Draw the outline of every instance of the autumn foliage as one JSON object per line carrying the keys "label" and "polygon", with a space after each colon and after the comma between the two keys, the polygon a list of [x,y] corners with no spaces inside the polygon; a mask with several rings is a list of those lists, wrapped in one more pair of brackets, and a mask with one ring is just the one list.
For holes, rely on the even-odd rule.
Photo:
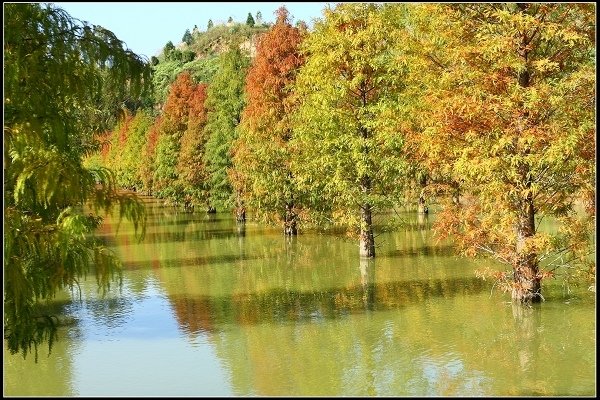
{"label": "autumn foliage", "polygon": [[154,180],[154,188],[161,197],[167,198],[177,203],[193,205],[204,201],[206,196],[202,194],[202,190],[191,188],[189,184],[199,185],[203,178],[203,165],[201,161],[205,139],[203,139],[203,125],[206,119],[204,109],[204,101],[206,97],[206,85],[194,83],[189,72],[182,72],[171,86],[163,111],[157,146]]}
{"label": "autumn foliage", "polygon": [[188,206],[195,206],[205,205],[208,210],[209,205],[208,200],[207,173],[205,164],[203,160],[204,149],[207,138],[204,129],[207,115],[205,105],[207,84],[199,83],[188,99],[188,116],[187,127],[181,139],[181,145],[177,169],[178,174],[184,193],[184,203]]}
{"label": "autumn foliage", "polygon": [[[595,7],[589,4],[358,4],[329,6],[310,31],[302,22],[294,26],[285,7],[278,8],[275,22],[256,42],[255,52],[246,52],[247,44],[234,43],[213,62],[214,74],[181,72],[172,83],[162,109],[126,114],[110,134],[110,145],[102,147],[103,163],[113,169],[121,187],[134,188],[194,209],[235,209],[240,222],[245,220],[246,207],[259,219],[283,224],[285,234],[296,234],[298,223],[310,222],[319,227],[338,223],[360,238],[360,255],[375,256],[374,218],[381,212],[400,205],[423,204],[426,196],[435,212],[437,237],[451,239],[464,257],[488,256],[510,267],[508,272],[489,272],[518,302],[541,301],[541,279],[560,274],[570,278],[581,270],[594,277],[595,266],[589,245],[595,222]],[[544,225],[551,218],[561,227],[552,233]]]}
{"label": "autumn foliage", "polygon": [[[435,31],[438,49],[431,36],[422,40],[428,41],[419,75],[427,84],[423,94],[422,130],[417,135],[421,151],[433,174],[442,171],[467,194],[459,206],[448,202],[438,216],[437,229],[443,236],[451,236],[465,255],[489,254],[513,269],[511,288],[514,298],[523,301],[541,301],[540,279],[548,275],[541,270],[543,264],[549,271],[561,266],[566,253],[584,259],[576,249],[586,236],[572,205],[583,191],[590,192],[590,150],[595,147],[594,111],[594,76],[592,7],[555,4],[525,4],[495,5],[471,4],[458,6],[423,6],[424,23],[436,22]],[[559,219],[562,227],[556,235],[539,228],[543,217]]]}
{"label": "autumn foliage", "polygon": [[295,117],[294,146],[298,152],[294,165],[295,174],[310,203],[311,212],[324,214],[330,220],[345,227],[360,239],[360,255],[368,257],[375,257],[373,218],[375,210],[390,207],[400,188],[404,171],[401,135],[393,122],[403,111],[406,68],[398,58],[403,52],[395,47],[394,32],[398,30],[393,19],[384,18],[384,8],[379,5],[360,3],[354,4],[341,4],[325,12],[325,19],[316,24],[314,34],[308,36],[303,45],[303,52],[309,56],[298,76],[295,88],[299,104]]}
{"label": "autumn foliage", "polygon": [[257,46],[256,55],[247,75],[245,89],[247,104],[243,112],[240,128],[240,135],[234,145],[233,154],[235,186],[247,203],[263,214],[275,213],[275,218],[284,222],[284,229],[287,234],[295,234],[297,230],[296,226],[297,200],[289,164],[291,157],[288,143],[292,135],[292,125],[290,117],[294,107],[292,99],[292,86],[299,68],[304,63],[304,58],[299,52],[302,35],[299,29],[291,26],[288,11],[284,6],[276,11],[277,20],[271,29],[260,37]]}

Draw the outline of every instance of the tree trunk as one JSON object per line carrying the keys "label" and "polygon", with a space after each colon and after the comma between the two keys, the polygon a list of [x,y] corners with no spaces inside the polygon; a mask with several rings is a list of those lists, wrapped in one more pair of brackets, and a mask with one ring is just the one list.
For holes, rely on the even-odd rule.
{"label": "tree trunk", "polygon": [[284,235],[289,236],[293,236],[297,235],[297,216],[293,208],[293,203],[286,203],[285,209],[284,222]]}
{"label": "tree trunk", "polygon": [[428,208],[426,204],[423,192],[422,190],[419,197],[418,206],[418,214],[428,214]]}
{"label": "tree trunk", "polygon": [[360,261],[361,284],[363,291],[363,295],[362,299],[366,310],[374,310],[375,306],[375,272],[374,267],[375,259],[361,258]]}
{"label": "tree trunk", "polygon": [[[520,181],[524,187],[526,195],[519,203],[519,215],[516,228],[517,241],[516,246],[516,259],[513,268],[514,284],[512,294],[513,300],[524,303],[535,303],[542,300],[540,279],[538,275],[539,268],[537,254],[525,248],[527,239],[535,235],[535,213],[533,197],[531,190],[532,180],[528,165],[522,164],[519,168]],[[518,85],[524,88],[529,87],[531,77],[528,66],[528,54],[527,39],[524,35],[519,53],[527,67],[518,73]],[[529,6],[524,3],[519,3],[518,7],[524,14]],[[528,112],[524,108],[522,119],[527,120]],[[522,152],[525,156],[529,154],[529,148],[525,148]],[[524,129],[525,121],[520,121],[520,129]]]}
{"label": "tree trunk", "polygon": [[360,250],[360,257],[368,257],[370,258],[375,257],[375,247],[373,231],[372,224],[372,212],[370,204],[364,204],[361,208],[361,219],[360,238],[359,242]]}
{"label": "tree trunk", "polygon": [[[366,257],[371,258],[375,257],[375,247],[372,222],[372,206],[368,197],[371,193],[372,184],[370,176],[366,174],[361,177],[360,184],[360,189],[364,196],[364,202],[361,208],[360,228],[359,247],[359,253],[361,257]],[[367,141],[369,137],[369,130],[365,127],[361,127],[360,131],[362,137],[365,141],[363,145],[363,153],[366,159],[368,160],[369,149]],[[366,107],[366,93],[363,91],[363,106]],[[372,170],[368,167],[368,171]]]}
{"label": "tree trunk", "polygon": [[426,204],[424,191],[427,184],[427,176],[423,175],[419,180],[419,183],[421,188],[418,201],[418,214],[427,214],[428,212],[428,208]]}
{"label": "tree trunk", "polygon": [[244,223],[246,220],[246,211],[244,206],[243,205],[240,207],[236,207],[235,211],[236,217],[236,221],[239,223]]}
{"label": "tree trunk", "polygon": [[524,209],[520,217],[516,227],[517,239],[516,249],[517,255],[515,264],[513,268],[514,285],[512,295],[513,300],[519,301],[525,303],[542,301],[540,279],[538,275],[539,268],[538,263],[537,254],[525,249],[525,244],[527,239],[535,235],[535,212],[531,195],[529,195],[524,203]]}
{"label": "tree trunk", "polygon": [[[287,181],[283,188],[285,193],[290,193],[285,195],[286,199],[285,200],[284,228],[284,235],[289,237],[297,235],[297,215],[294,209],[294,197],[293,190],[289,190],[289,192],[284,188],[288,188],[293,187],[294,178],[291,171],[287,171]],[[284,139],[286,143],[291,139],[291,133],[288,129],[285,134]]]}
{"label": "tree trunk", "polygon": [[517,238],[516,249],[516,259],[513,273],[514,283],[512,295],[513,300],[524,303],[537,302],[542,301],[540,279],[538,275],[538,258],[535,252],[526,249],[526,245],[527,239],[535,236],[535,211],[533,197],[531,190],[531,179],[527,166],[522,166],[520,173],[526,192],[525,198],[521,200],[519,206],[519,215],[516,227],[516,234]]}
{"label": "tree trunk", "polygon": [[459,206],[460,204],[460,188],[458,183],[457,182],[453,182],[452,185],[453,190],[452,193],[452,201],[455,206]]}
{"label": "tree trunk", "polygon": [[241,198],[241,196],[238,192],[236,195],[236,205],[235,209],[236,221],[239,223],[244,223],[246,220],[246,209],[244,203],[244,202]]}

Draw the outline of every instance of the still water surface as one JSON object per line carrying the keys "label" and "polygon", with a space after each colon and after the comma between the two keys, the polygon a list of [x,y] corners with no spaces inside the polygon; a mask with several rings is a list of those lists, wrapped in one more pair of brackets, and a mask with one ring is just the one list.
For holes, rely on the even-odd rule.
{"label": "still water surface", "polygon": [[433,216],[419,222],[415,214],[406,213],[407,227],[377,236],[378,254],[374,261],[359,261],[357,243],[332,233],[305,233],[288,241],[278,229],[248,222],[244,230],[239,229],[230,214],[205,215],[179,212],[146,197],[149,214],[146,237],[141,243],[135,242],[132,226],[107,217],[99,232],[124,260],[123,284],[101,297],[92,276],[82,283],[82,293],[64,294],[53,303],[59,313],[75,322],[60,329],[60,336],[49,357],[42,347],[38,361],[4,352],[4,395],[34,396],[504,396],[540,395],[557,396],[596,395],[596,352],[595,295],[584,286],[567,288],[559,281],[545,280],[545,304],[529,309],[510,305],[508,296],[492,289],[492,283],[475,278],[474,270],[489,265],[489,261],[470,261],[454,256],[450,244],[436,244],[430,228]]}

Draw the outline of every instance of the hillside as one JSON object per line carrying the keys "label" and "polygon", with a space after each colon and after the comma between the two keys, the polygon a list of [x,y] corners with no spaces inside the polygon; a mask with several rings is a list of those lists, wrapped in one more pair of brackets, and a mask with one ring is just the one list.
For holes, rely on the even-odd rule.
{"label": "hillside", "polygon": [[188,44],[183,41],[176,46],[171,42],[167,43],[158,57],[152,57],[154,73],[153,78],[155,90],[153,102],[159,106],[164,103],[170,85],[175,79],[177,75],[183,71],[189,71],[196,82],[209,82],[216,71],[218,56],[224,52],[232,45],[238,45],[243,50],[247,51],[249,57],[253,57],[255,53],[256,42],[259,36],[269,29],[269,25],[263,24],[252,26],[241,23],[232,23],[228,24],[218,24],[205,31],[194,31]]}

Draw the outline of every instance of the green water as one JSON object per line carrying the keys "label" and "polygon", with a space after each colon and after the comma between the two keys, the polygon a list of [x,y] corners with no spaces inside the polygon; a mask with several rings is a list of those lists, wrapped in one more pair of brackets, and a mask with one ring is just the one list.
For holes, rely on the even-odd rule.
{"label": "green water", "polygon": [[376,396],[593,396],[596,392],[596,296],[584,286],[567,288],[558,280],[544,281],[545,303],[532,308],[512,307],[507,295],[492,289],[492,282],[476,279],[474,270],[490,264],[485,261],[471,261],[455,257],[449,244],[433,242],[430,220],[417,221],[417,215],[405,214],[410,225],[400,231],[383,233],[377,237],[377,259],[360,262],[357,243],[341,235],[305,233],[288,241],[279,230],[250,222],[242,232],[229,214],[206,215],[182,213],[145,197],[150,212],[145,240],[137,244],[130,225],[107,218],[99,233],[124,260],[123,287],[114,287],[104,299],[99,296],[92,276],[82,283],[82,292],[59,296],[53,306],[73,323],[60,329],[60,337],[49,356],[43,347],[38,361],[4,352],[4,395],[43,396]]}

